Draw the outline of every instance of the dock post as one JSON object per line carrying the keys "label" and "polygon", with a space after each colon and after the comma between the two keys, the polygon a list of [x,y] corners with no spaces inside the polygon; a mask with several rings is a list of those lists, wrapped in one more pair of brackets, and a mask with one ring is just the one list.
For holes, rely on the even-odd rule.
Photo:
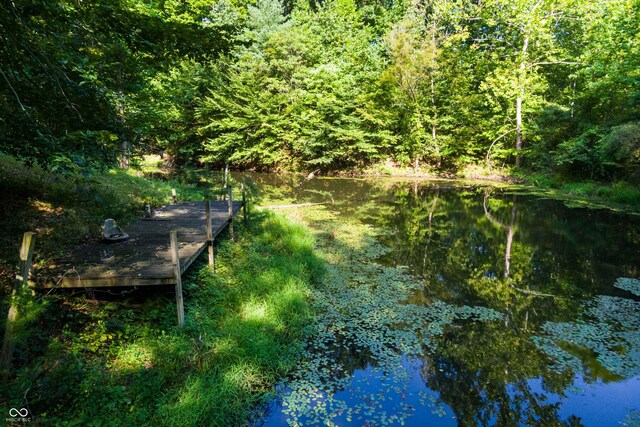
{"label": "dock post", "polygon": [[244,222],[246,223],[248,218],[247,213],[246,198],[246,194],[245,187],[244,183],[241,184],[242,198],[243,218]]}
{"label": "dock post", "polygon": [[226,188],[224,182],[224,177],[223,179],[224,173],[224,168],[222,168],[221,171],[222,186],[221,187],[222,191],[218,196],[218,200],[221,201],[225,200],[225,196],[224,193],[226,190]]}
{"label": "dock post", "polygon": [[174,205],[176,202],[177,204],[177,194],[175,188],[172,188],[172,197]]}
{"label": "dock post", "polygon": [[223,191],[222,200],[225,200],[226,198],[225,190],[227,189],[228,185],[228,163],[226,163],[224,168],[223,171],[223,184],[222,189]]}
{"label": "dock post", "polygon": [[2,370],[2,374],[3,382],[6,382],[11,369],[11,365],[15,343],[14,338],[14,325],[18,316],[18,303],[17,299],[22,288],[28,284],[29,275],[32,265],[33,255],[35,244],[35,233],[31,232],[25,232],[23,236],[22,244],[20,252],[19,272],[15,279],[11,299],[11,304],[8,313],[4,338],[0,360],[0,366]]}
{"label": "dock post", "polygon": [[184,322],[184,313],[183,298],[181,276],[181,272],[179,256],[179,247],[177,239],[177,233],[174,229],[170,233],[170,246],[172,257],[173,267],[176,280],[176,302],[177,306],[178,322],[179,326],[183,326]]}
{"label": "dock post", "polygon": [[230,241],[234,241],[233,222],[233,201],[232,186],[228,184],[228,211],[229,219],[228,217],[229,231],[229,235]]}
{"label": "dock post", "polygon": [[206,218],[207,238],[208,246],[209,264],[212,268],[215,273],[215,263],[213,243],[212,232],[211,208],[209,198],[205,202]]}

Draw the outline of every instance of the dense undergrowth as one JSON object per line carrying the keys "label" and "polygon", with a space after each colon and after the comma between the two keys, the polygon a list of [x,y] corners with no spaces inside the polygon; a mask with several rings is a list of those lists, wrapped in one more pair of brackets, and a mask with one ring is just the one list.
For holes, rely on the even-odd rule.
{"label": "dense undergrowth", "polygon": [[[111,291],[95,290],[55,291],[24,297],[13,362],[14,371],[4,391],[3,407],[28,407],[30,416],[40,425],[243,425],[266,399],[278,379],[297,362],[307,327],[314,316],[308,304],[312,282],[322,275],[323,263],[313,254],[313,240],[303,228],[277,216],[260,212],[249,225],[238,224],[238,242],[220,241],[215,273],[204,262],[196,262],[184,277],[186,324],[178,329],[173,287],[157,287]],[[6,266],[3,281],[5,311],[14,259],[8,253],[17,251],[20,232],[30,229],[38,230],[38,260],[41,271],[57,251],[69,245],[64,236],[72,231],[74,240],[92,236],[105,214],[124,222],[141,212],[144,203],[157,204],[168,202],[171,187],[177,187],[183,199],[203,197],[204,189],[167,182],[155,182],[118,170],[81,178],[60,178],[38,169],[28,169],[6,158],[2,160],[2,182],[15,212],[4,205],[2,238],[13,247],[3,248],[2,259]]]}

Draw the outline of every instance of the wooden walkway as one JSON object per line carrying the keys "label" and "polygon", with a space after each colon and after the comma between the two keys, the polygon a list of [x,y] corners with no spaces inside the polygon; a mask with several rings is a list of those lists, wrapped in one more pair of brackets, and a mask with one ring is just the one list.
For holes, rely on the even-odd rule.
{"label": "wooden walkway", "polygon": [[[122,229],[130,235],[128,240],[117,243],[98,241],[80,247],[58,264],[62,278],[59,283],[41,283],[42,287],[103,287],[153,285],[176,285],[177,281],[173,266],[170,242],[170,232],[176,230],[179,246],[180,274],[186,270],[208,245],[205,202],[178,203],[157,209],[152,218],[139,220]],[[212,241],[230,223],[229,206],[227,201],[210,201]],[[232,208],[234,216],[240,211],[244,202],[234,200]]]}

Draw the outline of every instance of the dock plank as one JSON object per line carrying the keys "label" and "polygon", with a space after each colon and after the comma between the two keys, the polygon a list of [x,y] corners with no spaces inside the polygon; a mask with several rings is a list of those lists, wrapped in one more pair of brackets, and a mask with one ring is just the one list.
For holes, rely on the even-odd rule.
{"label": "dock plank", "polygon": [[[38,283],[42,287],[95,287],[169,285],[176,283],[170,250],[170,230],[177,230],[181,271],[184,272],[207,246],[205,202],[185,202],[163,207],[156,210],[152,219],[141,219],[124,228],[131,238],[123,242],[109,243],[102,241],[91,242],[78,248],[58,262],[59,276],[63,276],[57,285],[50,282]],[[212,234],[214,238],[224,230],[228,223],[228,203],[224,201],[211,201]],[[243,202],[233,202],[233,216],[242,209]],[[73,269],[78,273],[62,275]]]}

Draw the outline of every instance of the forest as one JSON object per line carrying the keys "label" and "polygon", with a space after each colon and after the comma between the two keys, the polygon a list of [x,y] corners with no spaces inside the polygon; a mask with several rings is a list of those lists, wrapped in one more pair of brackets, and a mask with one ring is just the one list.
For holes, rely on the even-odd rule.
{"label": "forest", "polygon": [[360,171],[372,165],[395,166],[438,173],[454,172],[466,166],[512,167],[570,179],[638,183],[640,174],[640,2],[632,0],[597,2],[590,0],[324,0],[257,0],[107,0],[102,2],[23,0],[3,2],[0,24],[2,39],[0,50],[0,152],[30,164],[37,163],[55,172],[74,173],[132,161],[144,154],[161,153],[176,167],[192,165],[268,171]]}
{"label": "forest", "polygon": [[[222,426],[362,425],[515,426],[640,425],[640,303],[640,0],[4,0],[0,1],[0,309],[4,333],[0,372],[0,408],[7,424]],[[106,218],[115,220],[132,238],[93,254],[110,275],[115,259],[146,266],[117,252],[119,244],[137,246],[132,224],[161,218],[153,215],[170,204],[202,202],[203,228],[209,200],[221,206],[246,199],[251,214],[208,242],[214,263],[197,260],[181,274],[179,253],[172,262],[184,289],[184,325],[176,323],[177,285],[60,288],[64,276],[78,277]],[[154,260],[168,247],[168,222],[148,258]]]}

